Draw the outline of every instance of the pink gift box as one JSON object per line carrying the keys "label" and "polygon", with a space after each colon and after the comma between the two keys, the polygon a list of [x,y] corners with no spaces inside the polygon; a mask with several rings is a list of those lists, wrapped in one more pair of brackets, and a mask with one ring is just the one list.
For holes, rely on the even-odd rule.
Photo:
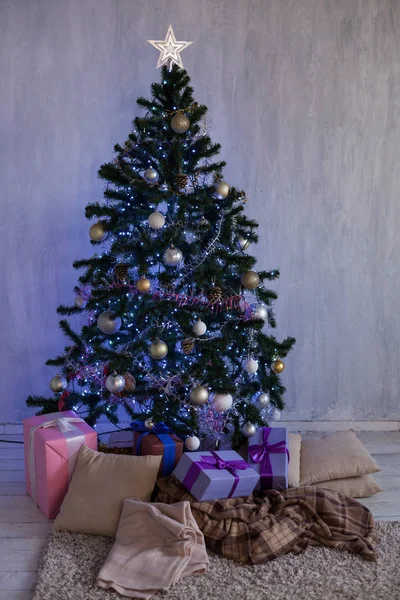
{"label": "pink gift box", "polygon": [[23,420],[26,487],[28,493],[49,519],[54,519],[57,515],[68,488],[75,464],[80,446],[84,444],[92,449],[97,450],[97,433],[84,421],[71,411],[67,411],[31,417]]}

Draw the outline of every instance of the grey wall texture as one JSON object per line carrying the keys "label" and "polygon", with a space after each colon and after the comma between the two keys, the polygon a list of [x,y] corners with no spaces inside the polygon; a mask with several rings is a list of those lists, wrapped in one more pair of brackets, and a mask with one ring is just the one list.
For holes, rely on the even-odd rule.
{"label": "grey wall texture", "polygon": [[137,113],[136,97],[149,94],[150,84],[159,78],[155,68],[158,54],[145,40],[163,38],[171,21],[178,39],[195,41],[182,57],[191,76],[197,100],[209,106],[211,136],[223,145],[222,158],[227,160],[226,179],[249,193],[248,213],[260,222],[259,268],[281,268],[277,301],[278,336],[295,335],[297,344],[287,360],[283,380],[287,387],[285,419],[400,419],[400,355],[399,351],[400,179],[400,0],[2,0],[0,4],[0,128],[1,215],[0,288],[1,382],[0,421],[18,421],[26,414],[25,395],[46,393],[54,371],[43,364],[62,349],[66,341],[58,330],[57,304],[72,302],[77,275],[71,261],[91,254],[84,205],[102,198],[102,185],[96,176],[99,165],[112,157],[113,144],[124,140]]}

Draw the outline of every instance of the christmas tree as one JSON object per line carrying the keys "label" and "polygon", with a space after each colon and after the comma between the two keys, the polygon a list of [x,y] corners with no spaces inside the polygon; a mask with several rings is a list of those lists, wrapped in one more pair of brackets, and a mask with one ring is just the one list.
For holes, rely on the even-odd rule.
{"label": "christmas tree", "polygon": [[86,218],[96,220],[89,230],[91,242],[97,252],[90,258],[75,261],[73,267],[81,270],[74,306],[59,306],[58,313],[64,316],[86,313],[84,326],[76,333],[66,318],[60,320],[60,327],[70,341],[63,352],[45,363],[58,368],[59,372],[49,383],[55,395],[51,398],[30,396],[26,402],[44,413],[73,408],[92,425],[103,414],[115,425],[119,424],[120,406],[132,417],[145,420],[148,427],[162,420],[179,435],[190,438],[186,446],[196,449],[198,437],[211,436],[216,441],[229,432],[235,445],[253,433],[256,425],[264,425],[282,410],[284,389],[278,374],[285,368],[282,361],[296,341],[290,337],[280,342],[270,333],[276,325],[272,306],[278,295],[265,284],[279,277],[279,270],[255,271],[256,259],[248,252],[257,241],[257,223],[244,215],[246,195],[223,180],[224,162],[215,161],[221,146],[212,142],[207,132],[207,107],[195,102],[188,73],[174,63],[171,69],[162,66],[160,83],[152,84],[151,99],[139,98],[136,102],[146,113],[134,120],[132,130],[124,144],[115,146],[115,160],[101,166],[99,176],[106,184],[103,202],[86,205]]}

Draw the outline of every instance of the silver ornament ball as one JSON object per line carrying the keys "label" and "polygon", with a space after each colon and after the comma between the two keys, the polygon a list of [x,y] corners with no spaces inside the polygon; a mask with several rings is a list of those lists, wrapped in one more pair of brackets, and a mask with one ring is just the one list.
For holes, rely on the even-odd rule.
{"label": "silver ornament ball", "polygon": [[107,236],[107,231],[105,225],[102,221],[98,221],[98,222],[93,224],[90,228],[89,231],[89,235],[91,240],[97,242],[101,242],[105,240]]}
{"label": "silver ornament ball", "polygon": [[170,122],[170,125],[172,129],[175,133],[184,133],[189,129],[190,125],[190,121],[188,117],[184,114],[182,113],[176,113],[172,118]]}
{"label": "silver ornament ball", "polygon": [[64,391],[67,387],[68,383],[66,378],[62,375],[61,374],[57,374],[51,379],[50,383],[50,387],[52,391],[56,393],[60,393]]}
{"label": "silver ornament ball", "polygon": [[270,398],[269,393],[262,392],[258,395],[257,400],[257,402],[259,406],[263,408],[267,407],[270,403]]}
{"label": "silver ornament ball", "polygon": [[200,439],[196,436],[193,435],[186,438],[185,443],[185,447],[190,451],[195,451],[199,448],[200,444]]}
{"label": "silver ornament ball", "polygon": [[226,411],[231,408],[233,403],[233,399],[231,394],[224,394],[218,393],[213,395],[212,402],[212,408],[217,412],[221,413]]}
{"label": "silver ornament ball", "polygon": [[159,179],[159,174],[156,169],[150,167],[144,171],[143,176],[145,180],[149,183],[156,183]]}
{"label": "silver ornament ball", "polygon": [[108,335],[116,333],[120,328],[122,323],[120,318],[111,311],[105,311],[99,315],[97,321],[97,325],[101,332]]}
{"label": "silver ornament ball", "polygon": [[241,235],[240,234],[237,236],[236,245],[236,246],[239,251],[243,251],[247,250],[250,244],[249,240]]}
{"label": "silver ornament ball", "polygon": [[207,403],[208,401],[209,395],[208,391],[204,386],[198,385],[194,387],[193,387],[189,395],[190,400],[192,404],[197,405],[203,405]]}
{"label": "silver ornament ball", "polygon": [[252,423],[250,422],[245,422],[241,430],[243,435],[248,438],[254,436],[257,430],[256,426]]}
{"label": "silver ornament ball", "polygon": [[258,361],[252,358],[250,358],[245,362],[244,369],[245,369],[247,373],[252,374],[256,373],[258,371],[259,365]]}
{"label": "silver ornament ball", "polygon": [[230,190],[230,187],[226,182],[223,181],[219,182],[215,185],[214,197],[219,200],[223,200],[223,199],[227,198],[228,195]]}
{"label": "silver ornament ball", "polygon": [[180,264],[183,259],[182,251],[178,248],[176,248],[173,246],[168,247],[163,254],[163,261],[166,266],[174,267]]}
{"label": "silver ornament ball", "polygon": [[267,306],[263,303],[255,303],[250,305],[252,319],[256,319],[266,321],[268,316],[268,311]]}
{"label": "silver ornament ball", "polygon": [[280,420],[281,416],[281,411],[277,408],[275,408],[272,413],[272,415],[271,415],[273,420],[276,421]]}
{"label": "silver ornament ball", "polygon": [[157,230],[161,229],[164,225],[165,223],[165,218],[163,214],[158,211],[155,211],[149,215],[148,219],[148,223],[151,228]]}
{"label": "silver ornament ball", "polygon": [[149,429],[152,429],[154,426],[154,422],[152,418],[147,418],[144,422],[145,427]]}
{"label": "silver ornament ball", "polygon": [[200,336],[205,334],[207,330],[207,327],[205,323],[200,319],[198,319],[194,324],[192,328],[193,332],[197,335]]}
{"label": "silver ornament ball", "polygon": [[112,393],[116,394],[122,391],[125,387],[126,383],[124,377],[115,372],[112,374],[108,375],[108,376],[105,381],[105,385],[108,391]]}
{"label": "silver ornament ball", "polygon": [[76,296],[75,300],[75,304],[77,308],[83,309],[86,307],[87,301],[83,296],[79,294],[79,295]]}

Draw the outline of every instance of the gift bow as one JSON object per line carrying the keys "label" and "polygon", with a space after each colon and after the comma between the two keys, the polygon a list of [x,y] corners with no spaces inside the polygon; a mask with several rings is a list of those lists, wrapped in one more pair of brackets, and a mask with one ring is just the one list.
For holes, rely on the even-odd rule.
{"label": "gift bow", "polygon": [[162,472],[163,475],[170,475],[173,469],[175,462],[175,444],[169,435],[174,432],[163,422],[157,423],[150,429],[144,425],[144,421],[136,420],[131,423],[131,427],[134,432],[141,433],[136,443],[136,455],[140,455],[141,444],[143,437],[151,433],[155,434],[164,445],[163,465]]}
{"label": "gift bow", "polygon": [[59,417],[57,418],[43,423],[35,428],[34,429],[53,427],[58,427],[61,433],[72,431],[79,429],[71,423],[78,422],[82,422],[82,419],[78,417]]}
{"label": "gift bow", "polygon": [[85,436],[83,432],[72,423],[83,422],[82,418],[76,417],[59,417],[45,422],[31,428],[29,434],[29,438],[28,463],[32,494],[33,501],[37,502],[37,490],[34,437],[37,430],[44,428],[57,427],[66,439],[68,448],[68,461],[69,479],[71,479],[75,466],[79,448],[85,441]]}
{"label": "gift bow", "polygon": [[250,467],[244,460],[225,460],[218,456],[218,454],[214,451],[210,451],[213,456],[201,455],[199,463],[204,468],[214,468],[220,470],[228,470],[231,474],[235,474],[235,470],[244,470]]}
{"label": "gift bow", "polygon": [[200,456],[200,460],[193,462],[190,467],[182,483],[190,492],[202,469],[207,470],[227,470],[234,478],[233,485],[228,497],[232,497],[236,489],[239,482],[239,477],[236,470],[245,470],[252,467],[244,460],[224,460],[214,451],[210,451],[211,456],[205,455]]}
{"label": "gift bow", "polygon": [[267,489],[268,487],[272,487],[273,477],[273,471],[270,456],[270,454],[277,453],[284,453],[288,455],[288,461],[290,461],[290,457],[289,450],[287,449],[285,440],[271,444],[268,440],[271,430],[270,428],[263,427],[263,440],[261,444],[256,444],[249,446],[248,452],[250,457],[255,463],[259,464],[261,463],[260,477],[262,481],[262,488]]}
{"label": "gift bow", "polygon": [[151,429],[145,426],[143,421],[136,420],[131,423],[131,427],[133,431],[147,434],[150,433],[160,434],[169,433],[173,433],[173,431],[163,422],[156,423]]}

